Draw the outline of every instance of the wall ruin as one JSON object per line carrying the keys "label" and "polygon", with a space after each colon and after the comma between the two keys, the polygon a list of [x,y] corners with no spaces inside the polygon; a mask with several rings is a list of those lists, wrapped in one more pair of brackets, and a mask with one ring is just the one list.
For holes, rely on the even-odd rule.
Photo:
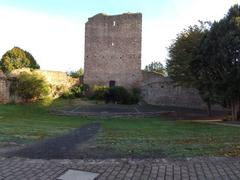
{"label": "wall ruin", "polygon": [[0,71],[0,103],[6,103],[10,102],[10,81],[8,81],[6,76]]}
{"label": "wall ruin", "polygon": [[141,52],[142,30],[142,14],[138,13],[134,14],[127,13],[120,15],[113,16],[109,16],[102,14],[98,14],[89,19],[85,26],[85,44],[84,83],[89,85],[91,87],[98,85],[109,86],[110,81],[115,81],[115,85],[119,86],[123,86],[127,88],[139,86],[142,78],[141,67]]}
{"label": "wall ruin", "polygon": [[55,98],[59,96],[60,94],[69,89],[73,86],[77,84],[79,84],[79,79],[75,78],[72,78],[65,73],[63,72],[53,71],[33,70],[33,71],[27,68],[22,68],[24,69],[19,69],[13,70],[9,76],[8,77],[4,75],[4,74],[0,72],[0,103],[20,102],[22,100],[18,97],[10,95],[10,87],[11,83],[15,78],[18,75],[22,72],[26,72],[30,73],[31,72],[35,72],[41,74],[49,84],[51,89],[51,96]]}
{"label": "wall ruin", "polygon": [[[202,109],[206,109],[207,107],[206,105],[201,98],[198,91],[196,89],[192,88],[187,88],[182,86],[178,86],[173,80],[168,77],[164,77],[156,73],[146,72],[143,71],[143,82],[141,88],[142,95],[143,101],[144,101],[149,104],[156,105],[169,106],[182,107],[191,108]],[[212,108],[218,110],[222,109],[220,106],[216,105]]]}

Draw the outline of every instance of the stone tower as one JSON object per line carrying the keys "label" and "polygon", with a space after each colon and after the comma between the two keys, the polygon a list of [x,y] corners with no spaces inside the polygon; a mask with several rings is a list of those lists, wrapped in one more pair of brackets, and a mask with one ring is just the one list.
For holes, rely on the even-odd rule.
{"label": "stone tower", "polygon": [[142,13],[127,13],[120,15],[110,16],[102,14],[98,14],[88,19],[88,21],[85,25],[85,48],[84,79],[84,83],[89,85],[91,88],[95,85],[114,86],[123,86],[127,88],[139,87],[142,79],[141,66],[141,52],[142,30]]}

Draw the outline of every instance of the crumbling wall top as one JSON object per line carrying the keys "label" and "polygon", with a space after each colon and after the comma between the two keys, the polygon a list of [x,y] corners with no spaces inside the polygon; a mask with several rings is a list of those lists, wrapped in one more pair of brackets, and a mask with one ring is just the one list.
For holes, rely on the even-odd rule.
{"label": "crumbling wall top", "polygon": [[89,18],[88,17],[88,22],[92,22],[90,21],[97,19],[112,18],[127,17],[131,17],[140,16],[141,18],[142,14],[143,13],[133,13],[127,12],[129,13],[125,13],[117,15],[110,15],[103,13],[99,13]]}

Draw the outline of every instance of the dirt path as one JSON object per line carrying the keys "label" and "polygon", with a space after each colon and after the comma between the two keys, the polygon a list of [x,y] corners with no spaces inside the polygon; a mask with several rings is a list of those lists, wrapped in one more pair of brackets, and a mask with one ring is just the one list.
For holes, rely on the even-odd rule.
{"label": "dirt path", "polygon": [[68,134],[49,139],[43,141],[16,151],[7,153],[3,156],[8,157],[15,157],[13,156],[21,157],[39,159],[71,159],[78,158],[77,147],[78,146],[96,135],[100,128],[100,124],[98,123],[94,123],[82,127]]}

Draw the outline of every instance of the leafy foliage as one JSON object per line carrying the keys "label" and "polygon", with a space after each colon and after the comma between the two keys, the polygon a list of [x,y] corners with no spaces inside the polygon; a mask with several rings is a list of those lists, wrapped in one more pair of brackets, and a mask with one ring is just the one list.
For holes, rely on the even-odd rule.
{"label": "leafy foliage", "polygon": [[105,97],[105,101],[108,102],[106,103],[111,102],[119,104],[137,104],[139,102],[140,98],[140,90],[136,88],[134,88],[130,91],[129,91],[123,87],[119,86],[116,86],[109,88],[107,92],[106,90]]}
{"label": "leafy foliage", "polygon": [[110,102],[111,101],[115,103],[122,104],[130,104],[131,97],[129,92],[123,87],[119,86],[115,86],[110,88],[109,89],[106,93],[105,98],[106,96],[106,102]]}
{"label": "leafy foliage", "polygon": [[167,64],[167,69],[169,74],[174,80],[180,84],[193,86],[199,90],[203,100],[208,103],[208,105],[218,102],[225,106],[231,107],[232,111],[232,120],[240,120],[240,5],[234,5],[229,10],[228,14],[223,17],[219,22],[214,22],[209,29],[195,26],[191,27],[180,34],[169,49],[170,58]]}
{"label": "leafy foliage", "polygon": [[169,48],[169,58],[167,61],[167,71],[169,76],[179,84],[182,85],[189,86],[193,86],[195,82],[195,79],[192,72],[190,64],[194,60],[195,56],[195,53],[202,39],[206,33],[206,29],[202,23],[201,26],[196,26],[198,25],[191,26],[187,29],[184,29],[184,31],[180,33],[172,44]]}
{"label": "leafy foliage", "polygon": [[[18,96],[22,98],[26,101],[33,100],[38,100],[48,95],[50,90],[49,86],[45,80],[44,77],[39,74],[35,73],[29,73],[23,72],[17,77],[16,81],[17,82],[13,84],[15,91],[15,92]],[[12,87],[11,89],[13,89]]]}
{"label": "leafy foliage", "polygon": [[105,98],[106,92],[108,91],[109,87],[105,86],[99,86],[95,85],[93,88],[93,94],[91,98],[91,99],[100,100],[104,100]]}
{"label": "leafy foliage", "polygon": [[146,66],[145,67],[144,71],[151,72],[155,72],[162,75],[163,76],[167,75],[166,74],[166,70],[162,64],[163,63],[155,61],[150,64]]}
{"label": "leafy foliage", "polygon": [[138,88],[134,88],[130,91],[121,86],[105,87],[107,86],[94,86],[93,90],[93,94],[91,98],[92,99],[99,100],[103,100],[107,103],[112,102],[112,103],[123,104],[137,104],[140,100],[140,91]]}
{"label": "leafy foliage", "polygon": [[208,85],[214,94],[214,95],[218,97],[218,101],[223,104],[229,104],[232,108],[232,116],[234,121],[240,118],[240,112],[239,114],[240,104],[240,40],[240,5],[235,5],[231,7],[227,15],[222,19],[218,22],[214,22],[210,30],[206,35],[199,48],[196,59],[192,64],[199,79],[207,77],[208,81]]}
{"label": "leafy foliage", "polygon": [[22,49],[18,47],[14,47],[14,48],[8,51],[3,55],[1,60],[0,63],[0,67],[2,71],[6,73],[10,73],[12,70],[17,69],[23,68],[26,67],[26,68],[39,69],[40,67],[37,63],[33,56],[28,52],[23,50]]}
{"label": "leafy foliage", "polygon": [[170,77],[176,82],[180,85],[182,85],[190,87],[194,87],[199,90],[200,95],[204,102],[206,102],[208,106],[208,112],[211,116],[211,104],[214,104],[216,102],[216,98],[211,87],[211,82],[208,75],[204,70],[201,74],[197,72],[199,68],[195,62],[197,62],[201,55],[197,55],[202,42],[208,33],[208,28],[209,22],[200,22],[200,26],[195,25],[188,28],[181,32],[173,43],[169,48],[169,55],[170,57],[167,62],[167,70]]}
{"label": "leafy foliage", "polygon": [[136,104],[140,101],[141,91],[139,88],[133,88],[131,91],[131,104]]}
{"label": "leafy foliage", "polygon": [[65,91],[61,96],[61,98],[67,99],[70,98],[80,98],[85,97],[87,92],[89,89],[88,85],[84,84],[78,84],[80,85],[76,85],[72,87],[69,91]]}
{"label": "leafy foliage", "polygon": [[69,75],[70,76],[74,78],[78,78],[82,76],[83,76],[84,72],[84,71],[81,67],[80,69],[76,71],[72,71],[68,73]]}

